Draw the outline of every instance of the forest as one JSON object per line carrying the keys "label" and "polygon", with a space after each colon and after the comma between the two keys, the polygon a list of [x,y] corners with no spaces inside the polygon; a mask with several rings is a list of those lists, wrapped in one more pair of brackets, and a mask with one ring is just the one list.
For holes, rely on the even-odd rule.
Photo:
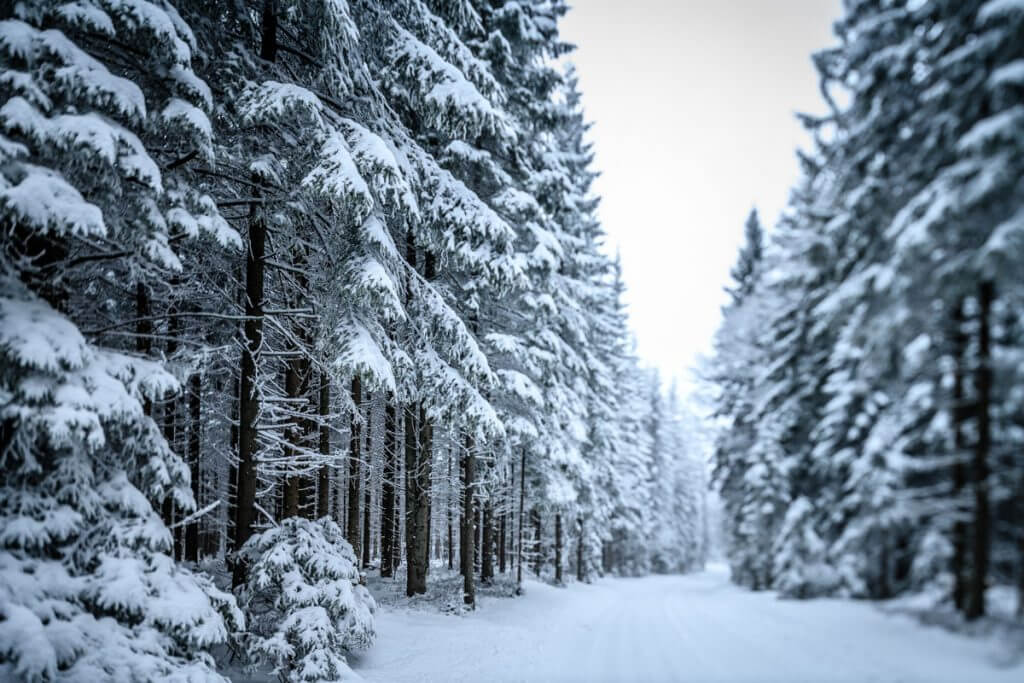
{"label": "forest", "polygon": [[[642,358],[627,303],[629,281],[600,213],[598,156],[572,44],[561,36],[566,0],[0,0],[0,681],[43,682],[466,680],[1017,681],[1024,654],[1024,0],[842,0],[833,42],[813,54],[822,112],[799,114],[811,145],[797,153],[800,175],[779,218],[749,212],[717,329],[690,387]],[[659,230],[687,230],[699,255],[703,228],[674,215]],[[997,667],[980,662],[993,633],[1001,639]]]}
{"label": "forest", "polygon": [[1013,0],[942,2],[848,2],[835,30],[839,45],[813,55],[828,113],[803,119],[816,144],[801,155],[802,176],[781,219],[767,237],[756,211],[749,217],[713,359],[703,372],[718,389],[714,411],[727,426],[716,438],[713,479],[723,498],[732,579],[754,589],[775,589],[794,598],[830,595],[883,599],[935,587],[969,621],[985,616],[987,587],[1017,585],[1019,618],[1024,616],[1024,186],[1024,3]]}
{"label": "forest", "polygon": [[350,672],[345,657],[373,644],[375,603],[365,573],[401,583],[407,596],[430,592],[433,573],[459,567],[464,608],[475,606],[476,586],[503,577],[517,590],[526,571],[557,584],[609,574],[686,571],[703,563],[705,467],[694,454],[680,399],[634,355],[617,261],[604,249],[582,104],[557,23],[567,8],[561,1],[493,3],[474,0],[222,0],[33,0],[0,4],[0,231],[0,458],[0,679],[29,681],[223,680],[228,662],[290,681],[342,680]]}

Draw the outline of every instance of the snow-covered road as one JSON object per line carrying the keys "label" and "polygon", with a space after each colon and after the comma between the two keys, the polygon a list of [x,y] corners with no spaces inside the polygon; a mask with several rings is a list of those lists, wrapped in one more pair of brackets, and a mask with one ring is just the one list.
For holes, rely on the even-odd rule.
{"label": "snow-covered road", "polygon": [[770,594],[748,592],[731,585],[723,567],[693,575],[605,580],[595,585],[557,589],[537,583],[528,584],[525,599],[489,599],[476,613],[463,617],[404,610],[382,610],[378,616],[378,640],[373,649],[352,663],[357,672],[373,683],[431,682],[554,681],[692,681],[696,683],[745,681],[814,682],[982,683],[1024,680],[1024,664],[1007,665],[996,641],[956,636],[935,627],[923,627],[908,617],[884,613],[870,604],[831,600],[800,602],[779,600]]}

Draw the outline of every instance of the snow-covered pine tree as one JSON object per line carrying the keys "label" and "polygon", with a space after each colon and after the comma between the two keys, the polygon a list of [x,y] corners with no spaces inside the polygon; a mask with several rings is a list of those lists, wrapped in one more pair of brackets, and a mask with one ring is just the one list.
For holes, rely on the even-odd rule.
{"label": "snow-covered pine tree", "polygon": [[169,554],[172,538],[155,508],[170,499],[186,514],[195,508],[187,466],[169,447],[151,415],[151,404],[180,389],[176,379],[155,361],[130,353],[124,344],[102,346],[89,341],[81,325],[106,325],[131,308],[123,288],[163,286],[183,265],[173,246],[183,239],[214,239],[225,245],[238,245],[238,237],[219,216],[214,205],[174,172],[179,155],[210,153],[209,90],[190,68],[196,40],[175,10],[167,3],[19,3],[14,16],[0,23],[5,102],[0,112],[3,148],[0,206],[4,227],[0,295],[3,367],[2,456],[5,462],[0,519],[3,533],[0,578],[0,669],[15,680],[167,679],[220,680],[207,649],[243,627],[233,597],[218,590],[208,578],[175,565]]}

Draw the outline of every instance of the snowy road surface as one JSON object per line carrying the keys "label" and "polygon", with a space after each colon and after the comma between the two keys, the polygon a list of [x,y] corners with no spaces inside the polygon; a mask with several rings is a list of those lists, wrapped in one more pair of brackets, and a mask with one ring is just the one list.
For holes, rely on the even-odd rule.
{"label": "snowy road surface", "polygon": [[969,638],[919,624],[908,617],[886,614],[870,604],[831,600],[800,602],[779,600],[770,594],[748,592],[731,585],[723,567],[693,575],[605,580],[593,586],[575,585],[565,590],[531,582],[524,598],[516,600],[489,599],[476,613],[463,617],[404,610],[381,610],[377,619],[378,640],[373,649],[352,663],[358,673],[373,683],[538,681],[614,681],[771,682],[982,683],[1024,680],[1024,666],[1018,661],[1010,666],[995,640]]}

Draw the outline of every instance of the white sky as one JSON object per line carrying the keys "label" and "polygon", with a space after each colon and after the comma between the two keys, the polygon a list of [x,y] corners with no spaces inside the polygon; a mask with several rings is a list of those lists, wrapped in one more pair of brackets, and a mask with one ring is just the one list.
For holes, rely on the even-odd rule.
{"label": "white sky", "polygon": [[809,141],[793,114],[799,111],[819,112],[824,110],[810,53],[834,44],[830,25],[839,15],[839,0],[570,0],[574,6],[561,25],[563,38],[579,46],[570,59],[577,65],[598,168],[602,173],[594,188],[602,197],[600,215],[612,249],[620,249],[630,315],[641,359],[686,383],[696,354],[708,353],[725,298],[722,292],[742,238],[743,222],[754,204],[769,228],[781,210],[798,173],[795,150]]}

